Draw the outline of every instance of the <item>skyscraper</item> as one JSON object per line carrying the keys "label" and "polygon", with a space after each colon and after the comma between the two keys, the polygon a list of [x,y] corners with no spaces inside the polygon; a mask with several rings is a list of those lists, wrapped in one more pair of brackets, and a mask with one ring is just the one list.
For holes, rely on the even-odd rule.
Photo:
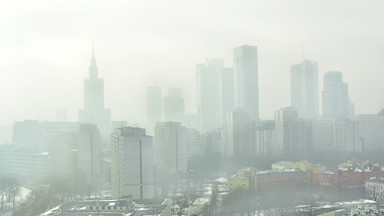
{"label": "skyscraper", "polygon": [[157,122],[155,129],[154,155],[155,161],[155,166],[160,170],[164,172],[172,173],[187,172],[187,139],[187,129],[181,126],[180,122]]}
{"label": "skyscraper", "polygon": [[223,59],[209,59],[206,64],[198,64],[196,68],[197,100],[197,107],[199,119],[200,127],[200,131],[205,132],[217,128],[220,124],[220,97],[219,99],[220,91],[220,74],[222,70],[224,62]]}
{"label": "skyscraper", "polygon": [[331,71],[324,74],[324,88],[322,94],[322,110],[324,118],[347,118],[349,110],[348,109],[349,105],[348,88],[348,84],[343,82],[343,77],[341,72]]}
{"label": "skyscraper", "polygon": [[249,115],[252,120],[259,120],[259,105],[258,70],[258,50],[256,46],[245,45],[240,47],[234,48],[234,67],[235,89],[235,102],[237,108],[243,108],[248,111]]}
{"label": "skyscraper", "polygon": [[233,68],[223,68],[221,72],[220,82],[219,86],[220,96],[219,98],[220,102],[220,126],[224,125],[226,122],[226,113],[233,110],[235,108],[234,83],[234,75]]}
{"label": "skyscraper", "polygon": [[157,121],[162,121],[162,90],[160,86],[151,86],[147,88],[147,133],[152,135],[154,132],[154,128]]}
{"label": "skyscraper", "polygon": [[98,69],[96,65],[96,60],[94,55],[94,51],[92,51],[92,55],[91,62],[89,69],[89,78],[84,81],[84,109],[79,110],[78,114],[78,118],[79,122],[96,124],[100,131],[100,134],[105,137],[109,137],[109,134],[111,130],[111,113],[109,109],[104,109],[104,80],[98,77]]}
{"label": "skyscraper", "polygon": [[291,106],[295,107],[298,111],[299,118],[310,119],[314,119],[318,118],[319,112],[319,106],[318,83],[318,65],[316,62],[312,62],[308,60],[304,60],[301,64],[294,65],[291,66]]}
{"label": "skyscraper", "polygon": [[130,127],[116,128],[111,136],[111,170],[112,190],[112,194],[115,198],[119,198],[123,196],[131,196],[135,199],[140,199],[153,198],[154,194],[153,177],[153,159],[152,137],[146,135],[145,130],[146,129]]}
{"label": "skyscraper", "polygon": [[226,134],[226,142],[224,147],[224,151],[227,156],[247,156],[254,155],[254,151],[252,142],[251,127],[251,121],[249,115],[247,111],[243,109],[236,109],[238,110],[231,111],[227,113]]}

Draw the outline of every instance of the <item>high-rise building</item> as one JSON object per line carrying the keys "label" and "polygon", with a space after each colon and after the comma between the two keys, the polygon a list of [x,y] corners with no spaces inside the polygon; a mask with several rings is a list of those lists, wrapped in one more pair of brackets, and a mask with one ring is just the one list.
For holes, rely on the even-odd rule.
{"label": "high-rise building", "polygon": [[227,113],[226,134],[226,139],[224,149],[226,156],[249,156],[255,154],[254,147],[252,140],[251,125],[252,121],[250,120],[248,112],[244,109],[236,109],[238,110],[231,111]]}
{"label": "high-rise building", "polygon": [[154,146],[154,151],[155,165],[159,170],[164,172],[173,173],[186,172],[187,170],[188,153],[187,152],[187,129],[178,122],[158,122],[155,127]]}
{"label": "high-rise building", "polygon": [[360,142],[359,127],[359,122],[355,121],[336,119],[322,119],[320,120],[314,120],[312,123],[312,140],[313,150],[319,152],[359,152],[362,150]]}
{"label": "high-rise building", "polygon": [[98,77],[98,69],[96,65],[96,60],[93,51],[92,54],[91,63],[89,69],[89,78],[84,81],[84,109],[79,110],[78,114],[78,118],[79,122],[84,123],[89,123],[96,124],[100,131],[100,134],[104,137],[108,137],[111,130],[111,113],[109,109],[104,109],[104,80]]}
{"label": "high-rise building", "polygon": [[145,130],[146,129],[130,127],[116,128],[111,136],[111,170],[112,192],[113,197],[118,198],[125,196],[131,196],[135,199],[142,199],[153,198],[154,194],[153,177],[153,159],[152,137],[146,135]]}
{"label": "high-rise building", "polygon": [[154,128],[157,121],[162,121],[162,88],[159,86],[151,86],[147,88],[147,133],[153,135],[154,133]]}
{"label": "high-rise building", "polygon": [[296,153],[303,152],[307,151],[308,145],[307,138],[308,134],[306,128],[306,122],[303,120],[298,118],[298,114],[297,109],[291,107],[288,107],[275,111],[275,143],[273,151],[276,153]]}
{"label": "high-rise building", "polygon": [[234,63],[235,97],[235,102],[236,108],[242,108],[246,110],[252,120],[259,120],[259,95],[258,72],[258,50],[256,46],[245,45],[240,47],[234,48]]}
{"label": "high-rise building", "polygon": [[185,112],[184,98],[182,97],[182,93],[181,89],[175,88],[168,90],[168,94],[164,99],[164,119],[165,121],[184,122]]}
{"label": "high-rise building", "polygon": [[220,102],[220,126],[223,126],[226,122],[226,113],[235,109],[235,99],[234,90],[235,92],[234,85],[234,75],[233,68],[223,68],[221,72],[220,82],[219,86],[220,96],[219,98]]}
{"label": "high-rise building", "polygon": [[101,163],[101,149],[100,136],[99,131],[96,125],[92,124],[81,124],[79,128],[78,136],[77,151],[77,166],[80,178],[84,179],[84,182],[88,183],[92,183],[94,184],[100,181]]}
{"label": "high-rise building", "polygon": [[200,131],[205,132],[217,128],[220,124],[220,99],[219,97],[220,93],[219,89],[220,79],[220,74],[223,68],[224,64],[223,59],[208,59],[206,64],[198,64],[196,68],[197,102],[197,108],[199,117],[200,127]]}
{"label": "high-rise building", "polygon": [[347,118],[349,111],[348,106],[349,108],[348,84],[343,82],[343,76],[341,72],[333,71],[325,73],[323,78],[324,80],[324,88],[322,94],[322,110],[324,118]]}
{"label": "high-rise building", "polygon": [[319,104],[318,81],[318,63],[307,60],[305,60],[301,63],[296,65],[291,65],[291,106],[295,107],[298,111],[299,118],[308,119],[314,119],[318,118],[319,112]]}

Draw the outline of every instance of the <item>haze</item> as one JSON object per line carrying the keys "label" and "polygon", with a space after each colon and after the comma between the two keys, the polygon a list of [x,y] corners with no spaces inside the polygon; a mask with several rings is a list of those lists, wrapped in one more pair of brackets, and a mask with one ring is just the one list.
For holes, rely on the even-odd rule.
{"label": "haze", "polygon": [[273,119],[273,111],[290,104],[290,65],[299,63],[305,58],[317,61],[319,65],[319,92],[323,87],[322,75],[329,70],[341,71],[349,87],[349,94],[356,107],[356,114],[377,113],[384,107],[384,99],[380,92],[384,92],[382,81],[384,77],[384,2],[379,0],[373,1],[330,0],[314,1],[240,1],[198,1],[74,1],[25,1],[0,1],[0,102],[0,122],[7,125],[26,119],[55,120],[55,110],[62,108],[68,110],[69,120],[77,121],[77,110],[83,106],[83,81],[88,75],[89,60],[91,56],[92,39],[95,43],[95,53],[100,76],[105,79],[105,106],[112,109],[112,120],[127,120],[132,125],[143,126],[145,122],[145,88],[155,83],[163,87],[163,96],[167,88],[176,87],[182,88],[188,114],[196,112],[195,86],[196,64],[205,62],[206,58],[224,58],[225,66],[232,66],[233,48],[245,44],[256,45],[259,49],[259,69],[260,115],[261,119]]}

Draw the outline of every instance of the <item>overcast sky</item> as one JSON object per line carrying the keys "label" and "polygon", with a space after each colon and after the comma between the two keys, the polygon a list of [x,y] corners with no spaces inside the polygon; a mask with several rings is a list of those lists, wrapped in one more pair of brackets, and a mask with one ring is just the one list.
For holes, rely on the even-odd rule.
{"label": "overcast sky", "polygon": [[232,48],[246,44],[259,46],[260,116],[264,119],[272,119],[274,110],[290,105],[290,65],[298,63],[305,58],[319,62],[319,94],[323,88],[322,77],[325,72],[336,69],[344,74],[344,81],[348,83],[350,97],[356,105],[356,113],[378,113],[384,106],[384,0],[316,0],[266,0],[262,1],[252,0],[190,0],[140,0],[136,1],[120,0],[91,1],[69,0],[60,1],[50,0],[16,0],[10,1],[0,0],[0,124],[11,124],[15,121],[26,119],[55,120],[56,109],[63,108],[67,110],[70,120],[77,120],[77,110],[83,107],[83,80],[87,77],[93,37],[95,41],[95,52],[100,75],[105,81],[105,106],[112,109],[112,120],[125,120],[138,125],[145,121],[145,88],[155,82],[164,87],[163,96],[168,87],[182,87],[188,112],[195,112],[195,66],[209,58],[224,58],[226,66],[232,66]]}

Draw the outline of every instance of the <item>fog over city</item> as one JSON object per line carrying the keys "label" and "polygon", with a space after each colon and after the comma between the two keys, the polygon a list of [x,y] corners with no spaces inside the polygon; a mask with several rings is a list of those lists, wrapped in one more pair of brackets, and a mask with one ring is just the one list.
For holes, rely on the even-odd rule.
{"label": "fog over city", "polygon": [[0,1],[0,216],[249,216],[384,216],[384,0],[330,0],[196,0],[192,1],[170,0],[83,0],[24,0]]}
{"label": "fog over city", "polygon": [[379,92],[384,92],[384,87],[381,83],[384,69],[384,29],[382,25],[384,18],[384,4],[381,0],[367,2],[346,0],[300,1],[177,1],[39,1],[1,1],[0,6],[0,69],[2,77],[0,81],[0,99],[2,103],[0,115],[1,124],[11,125],[16,120],[29,119],[54,120],[56,109],[62,108],[67,110],[69,120],[77,121],[77,109],[82,108],[82,83],[87,76],[92,44],[95,40],[95,52],[100,75],[105,81],[105,106],[112,109],[112,120],[123,119],[140,126],[145,126],[145,88],[155,83],[163,87],[164,95],[168,87],[182,88],[188,114],[196,112],[195,74],[196,64],[205,62],[209,58],[224,58],[224,66],[233,67],[232,48],[246,44],[259,46],[260,117],[264,119],[273,117],[273,111],[290,104],[289,67],[305,58],[319,62],[319,83],[322,83],[322,74],[334,69],[344,74],[344,80],[349,84],[350,98],[355,104],[356,114],[377,113],[384,105],[384,100]]}

